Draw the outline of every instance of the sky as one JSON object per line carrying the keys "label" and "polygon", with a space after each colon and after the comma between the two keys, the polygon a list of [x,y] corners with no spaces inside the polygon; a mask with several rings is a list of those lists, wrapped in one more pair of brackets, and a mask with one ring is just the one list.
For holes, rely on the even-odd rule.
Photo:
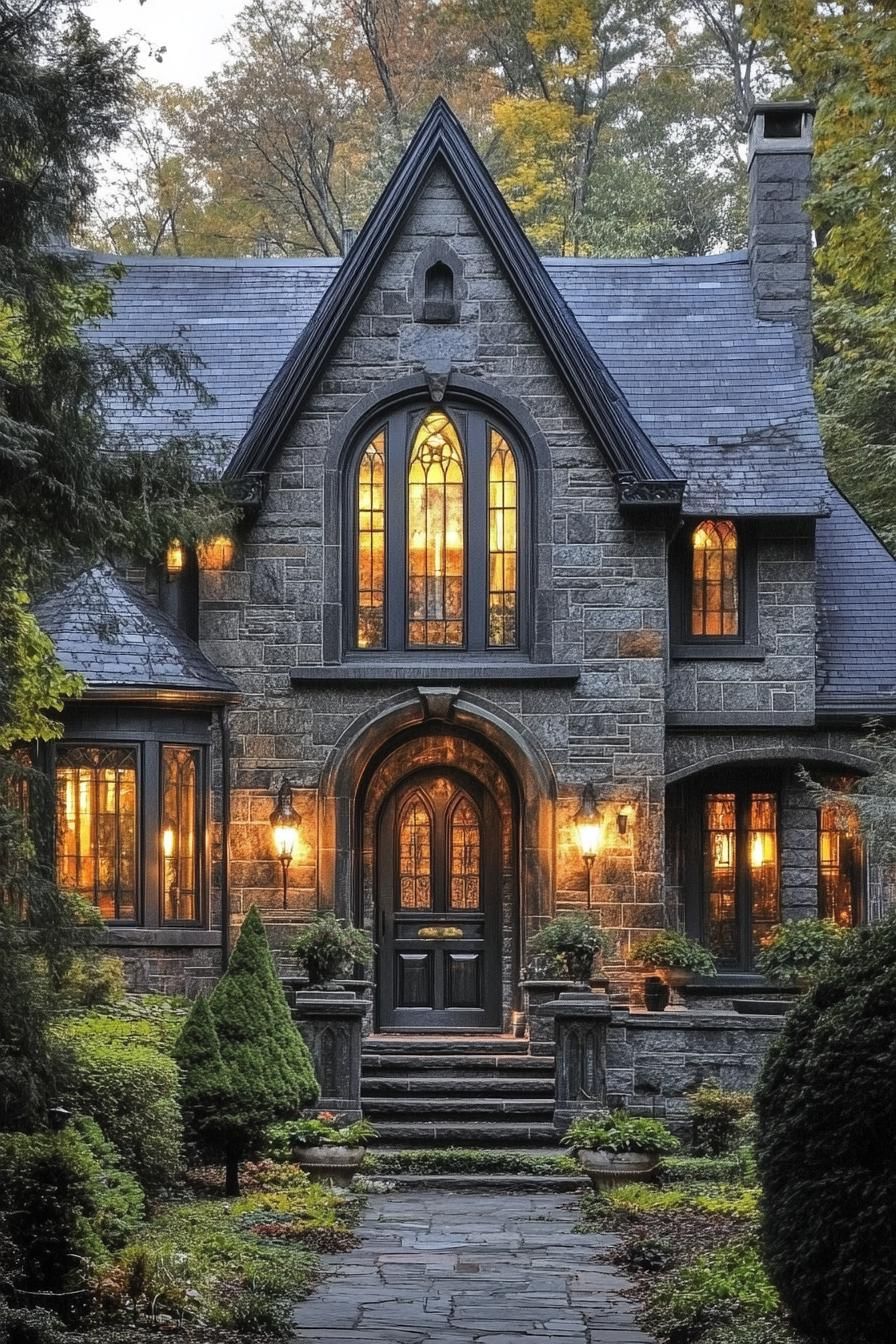
{"label": "sky", "polygon": [[[192,85],[200,83],[207,75],[221,66],[225,58],[224,48],[215,42],[229,27],[246,0],[147,0],[142,4],[137,0],[89,0],[88,9],[102,36],[107,38],[132,33],[142,37],[142,73],[154,80]],[[162,47],[167,48],[158,64],[152,53]]]}

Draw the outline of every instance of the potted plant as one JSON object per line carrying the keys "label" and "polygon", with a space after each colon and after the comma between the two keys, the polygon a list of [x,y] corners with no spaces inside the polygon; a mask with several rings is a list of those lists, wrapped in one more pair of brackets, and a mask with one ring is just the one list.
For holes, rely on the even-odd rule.
{"label": "potted plant", "polygon": [[794,984],[803,989],[809,988],[823,973],[849,932],[831,919],[808,918],[785,922],[774,929],[770,940],[757,959],[758,969],[773,982]]}
{"label": "potted plant", "polygon": [[336,1185],[348,1186],[363,1163],[367,1142],[377,1137],[377,1131],[369,1122],[363,1119],[347,1125],[339,1125],[339,1115],[328,1111],[321,1111],[316,1116],[294,1120],[268,1129],[268,1141],[271,1155],[281,1160],[293,1160],[315,1181],[327,1180]]}
{"label": "potted plant", "polygon": [[307,975],[310,989],[336,988],[340,977],[349,973],[355,962],[368,967],[373,960],[374,948],[370,938],[365,932],[337,918],[334,914],[327,912],[316,916],[301,930],[290,946],[299,966]]}
{"label": "potted plant", "polygon": [[687,983],[693,975],[716,976],[716,967],[711,954],[699,943],[685,934],[666,928],[650,936],[632,947],[631,960],[654,971],[670,989],[677,989]]}
{"label": "potted plant", "polygon": [[625,1183],[648,1180],[656,1170],[661,1156],[678,1151],[679,1143],[664,1124],[651,1118],[631,1116],[623,1110],[614,1111],[603,1110],[583,1115],[573,1121],[560,1141],[575,1150],[576,1159],[597,1190],[606,1190]]}
{"label": "potted plant", "polygon": [[587,984],[590,980],[596,956],[601,961],[613,951],[614,941],[611,935],[594,923],[590,917],[581,913],[570,913],[555,917],[530,939],[528,946],[529,952],[541,956],[564,957],[568,974],[573,981]]}

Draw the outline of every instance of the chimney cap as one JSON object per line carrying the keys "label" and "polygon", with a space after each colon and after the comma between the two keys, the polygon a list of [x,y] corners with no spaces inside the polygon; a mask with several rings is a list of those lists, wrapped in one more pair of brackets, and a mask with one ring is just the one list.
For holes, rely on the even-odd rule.
{"label": "chimney cap", "polygon": [[816,105],[812,100],[757,101],[750,110],[748,121],[748,168],[756,154],[812,154],[813,127]]}

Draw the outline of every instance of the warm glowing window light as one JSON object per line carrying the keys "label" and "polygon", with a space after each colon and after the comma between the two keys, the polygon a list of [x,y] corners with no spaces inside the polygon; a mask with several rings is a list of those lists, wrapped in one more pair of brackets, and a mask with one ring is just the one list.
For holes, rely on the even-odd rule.
{"label": "warm glowing window light", "polygon": [[704,520],[697,525],[692,534],[691,543],[692,567],[690,631],[693,636],[737,636],[739,632],[738,547],[737,531],[733,522],[726,520]]}
{"label": "warm glowing window light", "polygon": [[165,568],[169,577],[175,577],[184,571],[186,564],[186,549],[181,541],[174,538],[168,545],[165,558]]}
{"label": "warm glowing window light", "polygon": [[492,428],[490,436],[489,479],[489,581],[488,604],[488,642],[491,647],[512,647],[518,643],[518,487],[516,460],[511,447],[499,433]]}
{"label": "warm glowing window light", "polygon": [[385,434],[381,430],[368,444],[360,459],[357,476],[357,518],[356,541],[357,592],[357,643],[359,648],[383,648],[385,643]]}
{"label": "warm glowing window light", "polygon": [[464,455],[457,429],[446,414],[433,411],[425,417],[413,440],[408,469],[408,644],[414,647],[459,646],[464,642]]}
{"label": "warm glowing window light", "polygon": [[232,564],[235,552],[235,544],[232,538],[222,534],[200,544],[197,548],[197,552],[199,567],[205,571],[220,571],[228,569]]}
{"label": "warm glowing window light", "polygon": [[136,753],[130,748],[58,747],[56,761],[56,844],[57,876],[60,886],[76,891],[96,907],[105,920],[132,920],[136,919],[137,800]]}
{"label": "warm glowing window light", "polygon": [[163,747],[162,752],[163,808],[162,853],[163,867],[162,913],[165,921],[178,922],[196,922],[199,917],[199,852],[200,845],[198,801],[199,752],[196,748]]}

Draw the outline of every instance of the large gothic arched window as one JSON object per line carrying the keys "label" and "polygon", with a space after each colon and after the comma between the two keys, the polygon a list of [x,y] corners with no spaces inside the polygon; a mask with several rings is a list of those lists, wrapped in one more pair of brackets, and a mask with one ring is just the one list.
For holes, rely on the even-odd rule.
{"label": "large gothic arched window", "polygon": [[354,528],[350,644],[359,651],[520,650],[525,640],[527,607],[523,585],[528,571],[523,546],[527,479],[514,437],[477,410],[432,406],[392,412],[366,436],[354,461],[350,513]]}

